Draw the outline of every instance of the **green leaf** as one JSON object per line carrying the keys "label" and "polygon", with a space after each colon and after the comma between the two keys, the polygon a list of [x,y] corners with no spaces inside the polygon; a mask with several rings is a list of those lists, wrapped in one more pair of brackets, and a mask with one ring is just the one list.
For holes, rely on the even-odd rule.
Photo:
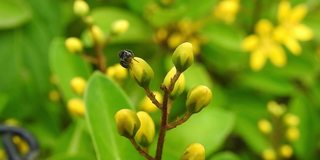
{"label": "green leaf", "polygon": [[215,155],[211,158],[209,159],[212,160],[240,160],[240,158],[238,156],[231,152],[223,152],[219,153]]}
{"label": "green leaf", "polygon": [[212,108],[212,106],[208,106],[208,108],[206,108],[198,114],[193,115],[187,122],[178,127],[167,132],[166,142],[164,149],[164,155],[165,159],[178,159],[183,153],[186,147],[192,143],[199,143],[203,144],[206,150],[206,153],[211,153],[215,151],[222,145],[224,141],[233,129],[235,117],[232,113],[216,108]]}
{"label": "green leaf", "polygon": [[136,159],[142,159],[138,153],[130,143],[128,139],[119,135],[117,131],[114,116],[117,111],[123,108],[128,108],[132,107],[128,99],[125,94],[118,85],[104,75],[100,73],[96,72],[90,77],[88,84],[84,99],[85,99],[86,111],[86,120],[92,137],[98,160],[108,160],[115,159],[119,160]]}
{"label": "green leaf", "polygon": [[58,79],[58,85],[63,94],[64,98],[67,100],[76,96],[71,87],[70,86],[70,80],[75,77],[78,76],[82,77],[86,79],[89,77],[91,70],[87,63],[85,63],[81,56],[69,53],[66,49],[64,43],[64,39],[60,38],[56,38],[52,43],[50,49],[50,63],[51,69],[54,75],[56,75]]}
{"label": "green leaf", "polygon": [[6,94],[0,93],[0,114],[5,107],[8,101],[8,98]]}
{"label": "green leaf", "polygon": [[127,32],[123,33],[123,34],[118,36],[112,37],[111,42],[116,43],[127,43],[131,42],[129,43],[143,42],[147,42],[152,40],[152,29],[143,21],[139,17],[135,16],[131,13],[119,8],[109,7],[106,7],[102,8],[98,8],[93,10],[92,12],[92,16],[95,22],[99,27],[101,27],[104,32],[108,34],[110,33],[112,25],[113,22],[117,20],[122,19],[128,20],[129,24],[130,24]]}
{"label": "green leaf", "polygon": [[6,29],[16,27],[21,25],[25,23],[30,20],[31,16],[31,12],[30,8],[26,2],[22,0],[1,0],[0,3],[0,29]]}

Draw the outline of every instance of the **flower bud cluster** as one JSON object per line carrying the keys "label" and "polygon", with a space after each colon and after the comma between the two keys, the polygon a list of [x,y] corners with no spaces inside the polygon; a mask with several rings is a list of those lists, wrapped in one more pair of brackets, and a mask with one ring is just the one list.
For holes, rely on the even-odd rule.
{"label": "flower bud cluster", "polygon": [[77,117],[84,117],[85,111],[85,105],[83,100],[82,97],[84,93],[86,87],[86,83],[87,83],[85,79],[81,77],[78,76],[73,78],[70,81],[70,86],[74,93],[75,93],[75,97],[71,99],[67,102],[67,107],[70,114]]}
{"label": "flower bud cluster", "polygon": [[262,153],[262,158],[266,160],[287,159],[292,157],[293,153],[293,147],[288,143],[298,140],[300,135],[300,132],[298,128],[300,122],[300,118],[296,115],[287,111],[286,110],[285,106],[278,103],[274,101],[270,101],[267,106],[268,111],[272,118],[272,122],[267,119],[262,119],[258,121],[258,129],[269,138],[278,141],[282,142],[272,143],[271,148],[265,149]]}

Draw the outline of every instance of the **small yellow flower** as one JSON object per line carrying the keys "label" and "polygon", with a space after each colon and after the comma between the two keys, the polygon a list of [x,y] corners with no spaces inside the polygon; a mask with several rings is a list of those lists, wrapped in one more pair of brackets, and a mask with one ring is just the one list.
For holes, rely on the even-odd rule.
{"label": "small yellow flower", "polygon": [[20,123],[17,119],[11,118],[10,118],[6,120],[5,119],[4,124],[5,124],[9,126],[19,126],[20,124]]}
{"label": "small yellow flower", "polygon": [[223,0],[218,3],[218,4],[214,9],[213,13],[215,17],[223,21],[228,24],[230,24],[234,22],[237,14],[240,8],[239,0]]}
{"label": "small yellow flower", "polygon": [[286,144],[287,145],[282,145],[279,150],[280,155],[285,158],[289,158],[292,157],[293,151],[292,147],[291,146]]}
{"label": "small yellow flower", "polygon": [[60,95],[58,91],[56,90],[51,90],[49,93],[49,100],[53,102],[58,102],[60,99]]}
{"label": "small yellow flower", "polygon": [[177,71],[182,72],[184,71],[193,64],[194,60],[193,48],[191,43],[187,42],[180,44],[175,50],[172,56],[172,61],[175,66],[177,70]]}
{"label": "small yellow flower", "polygon": [[262,158],[265,160],[276,160],[276,154],[274,150],[272,149],[265,149],[262,153]]}
{"label": "small yellow flower", "polygon": [[150,83],[151,79],[153,79],[154,75],[154,73],[152,69],[148,63],[142,59],[138,57],[134,57],[129,65],[129,71],[132,77],[135,79],[139,86],[144,87],[148,87]]}
{"label": "small yellow flower", "polygon": [[167,44],[170,48],[176,48],[179,44],[183,43],[184,39],[184,36],[182,34],[178,33],[173,33],[175,34],[170,35],[168,39]]}
{"label": "small yellow flower", "polygon": [[[174,98],[178,96],[184,91],[185,87],[185,78],[183,74],[181,74],[176,82],[172,91],[170,94],[171,97]],[[173,78],[176,73],[176,69],[174,66],[167,74],[164,79],[163,84],[168,88],[171,83],[171,79]]]}
{"label": "small yellow flower", "polygon": [[259,129],[262,133],[267,134],[271,133],[272,129],[272,125],[271,124],[268,120],[264,119],[262,119],[258,121],[258,127]]}
{"label": "small yellow flower", "polygon": [[75,77],[70,81],[70,85],[74,92],[79,95],[83,95],[86,85],[86,80],[85,80],[81,77]]}
{"label": "small yellow flower", "polygon": [[129,138],[133,138],[140,127],[140,121],[135,112],[131,110],[127,109],[121,109],[116,113],[114,118],[115,118],[117,129],[119,134],[122,136]]}
{"label": "small yellow flower", "polygon": [[188,96],[187,94],[186,106],[189,113],[197,113],[200,111],[210,103],[212,98],[212,94],[211,90],[208,87],[201,85],[198,86],[189,91]]}
{"label": "small yellow flower", "polygon": [[90,9],[87,3],[83,0],[75,0],[73,8],[74,12],[76,15],[81,17],[85,16],[89,13]]}
{"label": "small yellow flower", "polygon": [[95,25],[94,24],[91,28],[90,32],[91,34],[91,38],[92,36],[93,41],[99,45],[103,45],[105,42],[105,35],[104,33],[99,26]]}
{"label": "small yellow flower", "polygon": [[282,116],[284,114],[285,110],[285,108],[281,105],[274,101],[269,101],[271,102],[268,102],[267,108],[269,112],[270,113],[275,116],[278,117]]}
{"label": "small yellow flower", "polygon": [[112,23],[112,33],[116,34],[117,35],[125,33],[128,29],[129,27],[129,22],[126,20],[120,19],[122,20],[118,20]]}
{"label": "small yellow flower", "polygon": [[300,132],[298,128],[296,127],[289,127],[286,132],[286,136],[288,140],[293,141],[297,141],[295,140],[299,139],[300,135]]}
{"label": "small yellow flower", "polygon": [[155,127],[154,123],[152,119],[148,114],[149,113],[143,112],[145,111],[141,111],[137,113],[137,115],[140,121],[140,127],[137,132],[135,136],[135,140],[141,145],[144,147],[148,147],[153,141],[155,134]]}
{"label": "small yellow flower", "polygon": [[251,52],[250,61],[250,67],[255,71],[261,70],[265,64],[267,59],[271,59],[270,60],[275,66],[279,67],[283,67],[286,63],[286,56],[284,51],[280,44],[276,41],[274,40],[273,35],[273,27],[270,21],[264,19],[259,21],[256,25],[255,30],[255,34],[251,35],[250,35],[243,40],[242,47],[244,51]]}
{"label": "small yellow flower", "polygon": [[82,52],[83,48],[82,42],[77,38],[75,37],[69,37],[71,38],[67,38],[65,42],[65,45],[69,52],[72,53],[78,53]]}
{"label": "small yellow flower", "polygon": [[199,143],[194,143],[190,145],[189,145],[187,149],[185,151],[181,158],[181,160],[205,160],[205,149],[203,145]]}
{"label": "small yellow flower", "polygon": [[[149,112],[149,113],[154,112],[158,110],[158,107],[154,105],[150,99],[149,99],[146,95],[142,101],[141,101],[140,105],[140,109],[144,111]],[[153,92],[155,96],[155,98],[159,101],[157,102],[162,103],[163,98],[161,94],[162,93],[157,92]]]}
{"label": "small yellow flower", "polygon": [[116,64],[112,66],[108,67],[107,72],[106,70],[106,75],[107,75],[113,79],[118,82],[120,82],[126,78],[128,74],[128,71],[118,63],[119,64]]}
{"label": "small yellow flower", "polygon": [[67,104],[68,109],[71,114],[76,116],[83,117],[85,113],[85,106],[83,100],[78,98],[72,98],[74,99],[70,99]]}
{"label": "small yellow flower", "polygon": [[299,125],[300,121],[299,117],[294,114],[291,113],[287,113],[284,117],[284,123],[290,127],[295,127]]}
{"label": "small yellow flower", "polygon": [[307,6],[303,4],[301,4],[293,8],[291,8],[291,4],[287,1],[281,1],[278,8],[278,18],[279,26],[275,28],[274,35],[275,39],[284,44],[293,54],[298,55],[301,53],[301,47],[298,41],[307,41],[312,39],[313,37],[313,33],[311,29],[305,25],[301,23],[302,19],[304,18],[307,13]]}

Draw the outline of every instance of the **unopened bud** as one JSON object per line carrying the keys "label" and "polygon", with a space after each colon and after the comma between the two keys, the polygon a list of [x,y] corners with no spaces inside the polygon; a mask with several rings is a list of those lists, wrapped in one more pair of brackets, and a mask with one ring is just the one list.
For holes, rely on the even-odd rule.
{"label": "unopened bud", "polygon": [[289,141],[297,141],[295,140],[299,139],[300,135],[300,132],[298,128],[296,127],[289,127],[286,132],[286,136]]}
{"label": "unopened bud", "polygon": [[89,13],[90,9],[87,3],[83,0],[75,0],[73,8],[74,12],[76,15],[81,17],[85,16]]}
{"label": "unopened bud", "polygon": [[191,43],[187,42],[180,44],[175,50],[172,56],[172,60],[177,70],[181,72],[185,71],[185,70],[193,64],[194,60],[193,48]]}
{"label": "unopened bud", "polygon": [[268,102],[267,108],[269,112],[273,115],[277,117],[279,117],[284,114],[285,110],[285,108],[276,102],[275,101],[272,101]]}
{"label": "unopened bud", "polygon": [[83,117],[85,112],[85,106],[83,100],[78,98],[72,98],[74,99],[70,99],[67,104],[68,109],[71,114],[76,116]]}
{"label": "unopened bud", "polygon": [[289,158],[292,157],[293,151],[292,147],[291,146],[286,144],[287,145],[282,145],[279,150],[279,152],[281,156],[281,157],[285,158]]}
{"label": "unopened bud", "polygon": [[77,38],[75,37],[69,37],[71,38],[67,38],[65,42],[65,45],[68,51],[72,53],[78,53],[82,52],[83,48],[82,42]]}
{"label": "unopened bud", "polygon": [[[173,98],[178,96],[184,91],[185,87],[185,78],[183,74],[181,74],[176,82],[172,91],[170,94],[171,97]],[[171,80],[174,76],[176,73],[176,69],[174,66],[167,74],[163,82],[164,86],[165,85],[168,89],[171,83]]]}
{"label": "unopened bud", "polygon": [[127,109],[120,109],[115,115],[115,119],[118,132],[120,135],[129,138],[133,138],[140,127],[140,122],[135,112],[131,110]]}
{"label": "unopened bud", "polygon": [[148,114],[149,113],[143,112],[145,111],[141,111],[137,113],[137,115],[140,121],[140,127],[137,132],[135,136],[135,139],[141,146],[146,147],[147,147],[153,142],[155,133],[155,127],[154,123],[152,119]]}
{"label": "unopened bud", "polygon": [[272,129],[272,125],[271,124],[268,120],[264,119],[260,120],[258,123],[258,127],[261,132],[265,134],[267,134],[271,133]]}
{"label": "unopened bud", "polygon": [[144,88],[149,86],[151,79],[153,79],[154,75],[154,73],[152,69],[148,63],[142,59],[138,57],[134,57],[129,65],[129,71],[134,79],[135,79],[139,86],[144,87]]}
{"label": "unopened bud", "polygon": [[120,82],[121,81],[127,77],[128,73],[127,74],[127,69],[126,69],[119,64],[115,64],[115,65],[108,67],[107,71],[106,72],[107,75],[116,81]]}
{"label": "unopened bud", "polygon": [[276,160],[276,154],[274,150],[272,149],[265,149],[262,154],[262,158],[265,160]]}
{"label": "unopened bud", "polygon": [[192,113],[196,113],[200,111],[211,102],[212,96],[211,90],[207,87],[202,85],[200,85],[194,88],[188,93],[187,98],[186,105],[188,112]]}
{"label": "unopened bud", "polygon": [[99,45],[101,45],[105,43],[105,37],[104,33],[101,29],[101,28],[96,25],[93,25],[91,28],[91,34],[93,41]]}
{"label": "unopened bud", "polygon": [[[140,105],[140,109],[144,111],[149,112],[149,113],[154,112],[158,110],[158,107],[154,104],[152,102],[149,98],[148,96],[145,96]],[[157,92],[153,92],[157,101],[160,103],[162,103],[163,98],[161,94],[162,93]]]}
{"label": "unopened bud", "polygon": [[287,113],[284,117],[284,122],[287,126],[294,127],[298,126],[300,122],[300,121],[299,117],[291,113]]}
{"label": "unopened bud", "polygon": [[189,145],[187,149],[185,151],[181,158],[181,160],[205,160],[205,149],[203,145],[199,143],[194,143],[190,145]]}
{"label": "unopened bud", "polygon": [[129,22],[126,20],[121,19],[123,20],[118,20],[112,23],[112,33],[117,35],[125,33],[128,29],[129,27]]}
{"label": "unopened bud", "polygon": [[77,77],[73,78],[70,82],[70,85],[74,92],[79,95],[83,95],[86,85],[86,80],[85,80],[81,77]]}

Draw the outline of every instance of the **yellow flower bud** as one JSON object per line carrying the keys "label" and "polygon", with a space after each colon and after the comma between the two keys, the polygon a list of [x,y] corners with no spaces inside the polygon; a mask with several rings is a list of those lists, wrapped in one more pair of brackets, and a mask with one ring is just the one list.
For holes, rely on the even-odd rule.
{"label": "yellow flower bud", "polygon": [[8,118],[10,119],[5,120],[4,124],[10,126],[19,126],[20,124],[19,120],[18,122],[17,119],[12,118]]}
{"label": "yellow flower bud", "polygon": [[51,90],[49,93],[49,100],[53,102],[58,102],[60,99],[60,95],[58,91],[56,90]]}
{"label": "yellow flower bud", "polygon": [[151,79],[153,79],[154,75],[154,73],[152,69],[148,63],[142,59],[138,57],[134,57],[129,65],[129,71],[133,78],[135,79],[139,86],[144,87],[148,87],[150,83]]}
{"label": "yellow flower bud", "polygon": [[205,149],[203,145],[199,143],[194,143],[190,145],[189,145],[187,149],[185,151],[181,158],[181,160],[205,160]]}
{"label": "yellow flower bud", "polygon": [[[185,78],[183,74],[181,74],[176,82],[172,91],[170,95],[173,98],[178,96],[184,91],[185,87]],[[174,66],[167,74],[163,82],[164,86],[165,85],[168,89],[171,83],[171,79],[173,78],[176,73],[176,69]]]}
{"label": "yellow flower bud", "polygon": [[70,85],[73,90],[76,94],[81,95],[83,94],[86,86],[86,80],[85,80],[81,77],[75,77],[70,81]]}
{"label": "yellow flower bud", "polygon": [[96,25],[93,25],[91,28],[91,36],[94,42],[98,44],[99,45],[101,45],[105,43],[105,37],[104,33],[101,29],[101,28]]}
{"label": "yellow flower bud", "polygon": [[116,34],[117,35],[125,33],[128,29],[130,24],[129,23],[127,20],[121,19],[122,20],[118,20],[112,23],[112,33]]}
{"label": "yellow flower bud", "polygon": [[291,113],[287,113],[284,117],[284,123],[290,127],[295,127],[299,125],[300,121],[299,117]]}
{"label": "yellow flower bud", "polygon": [[120,135],[129,138],[133,138],[140,127],[140,122],[135,112],[131,110],[127,109],[120,109],[115,115],[115,119],[118,132]]}
{"label": "yellow flower bud", "polygon": [[206,106],[209,104],[212,98],[212,94],[210,89],[208,87],[201,85],[198,86],[194,88],[188,93],[187,98],[186,105],[188,112],[192,113],[196,113],[200,111]]}
{"label": "yellow flower bud", "polygon": [[70,53],[78,53],[82,52],[83,48],[82,42],[77,38],[75,37],[69,37],[71,38],[67,38],[65,42],[65,45],[67,49]]}
{"label": "yellow flower bud", "polygon": [[30,150],[30,148],[27,142],[19,136],[15,136],[17,135],[13,136],[12,141],[17,147],[18,151],[23,155],[27,154]]}
{"label": "yellow flower bud", "polygon": [[[140,105],[140,109],[144,111],[149,112],[149,113],[154,112],[158,110],[158,107],[152,103],[152,101],[147,97],[149,96],[145,96],[143,100],[141,101]],[[155,97],[159,103],[162,103],[163,98],[161,94],[162,93],[157,92],[153,92],[155,95]]]}
{"label": "yellow flower bud", "polygon": [[193,48],[191,43],[187,42],[180,44],[175,50],[172,56],[172,60],[177,70],[181,72],[185,71],[185,70],[193,64],[194,60]]}
{"label": "yellow flower bud", "polygon": [[83,100],[78,98],[72,98],[74,99],[70,99],[67,104],[68,109],[71,114],[76,116],[83,117],[85,112],[85,106]]}
{"label": "yellow flower bud", "polygon": [[300,132],[298,128],[296,127],[289,127],[286,132],[286,136],[289,141],[297,141],[295,140],[299,139],[300,135]]}
{"label": "yellow flower bud", "polygon": [[265,134],[267,134],[271,133],[272,129],[272,125],[271,124],[268,120],[264,119],[260,120],[258,123],[258,127],[261,132]]}
{"label": "yellow flower bud", "polygon": [[265,149],[262,154],[262,158],[265,160],[276,160],[276,154],[274,150],[272,149]]}
{"label": "yellow flower bud", "polygon": [[175,33],[173,34],[168,37],[167,44],[170,48],[175,48],[184,41],[184,39],[183,35],[182,35],[178,33]]}
{"label": "yellow flower bud", "polygon": [[120,82],[121,81],[127,77],[128,73],[127,74],[127,69],[126,69],[123,67],[118,63],[119,64],[116,64],[112,66],[108,67],[108,68],[106,72],[107,75],[116,81]]}
{"label": "yellow flower bud", "polygon": [[283,106],[282,106],[276,102],[275,101],[271,101],[269,102],[268,103],[267,108],[269,112],[273,115],[277,117],[279,117],[284,114],[285,110]]}
{"label": "yellow flower bud", "polygon": [[76,15],[81,17],[85,16],[89,13],[90,9],[87,3],[83,0],[75,0],[73,8],[74,12]]}
{"label": "yellow flower bud", "polygon": [[1,148],[0,151],[0,160],[6,160],[7,158],[6,152]]}
{"label": "yellow flower bud", "polygon": [[137,113],[137,115],[140,121],[140,127],[137,132],[135,136],[135,139],[141,146],[146,147],[147,147],[153,142],[155,133],[155,127],[154,123],[152,119],[148,114],[149,113],[143,112],[145,111],[141,111]]}
{"label": "yellow flower bud", "polygon": [[280,155],[285,158],[290,158],[292,156],[293,152],[293,150],[291,146],[289,145],[282,145],[279,150]]}

